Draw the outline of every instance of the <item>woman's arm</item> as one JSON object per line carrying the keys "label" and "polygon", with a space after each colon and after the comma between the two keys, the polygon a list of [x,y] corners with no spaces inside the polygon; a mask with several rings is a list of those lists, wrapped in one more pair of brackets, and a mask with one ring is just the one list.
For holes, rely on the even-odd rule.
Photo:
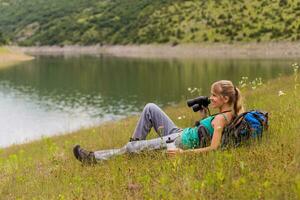
{"label": "woman's arm", "polygon": [[184,150],[180,149],[170,150],[167,151],[168,155],[174,155],[180,153],[201,153],[210,151],[215,150],[218,148],[221,142],[223,128],[225,127],[226,123],[223,116],[219,115],[217,115],[214,120],[213,119],[212,125],[214,128],[213,139],[212,137],[211,145],[207,147],[195,149]]}
{"label": "woman's arm", "polygon": [[202,106],[202,108],[200,111],[199,109],[200,119],[203,119],[207,117],[208,115],[208,108]]}

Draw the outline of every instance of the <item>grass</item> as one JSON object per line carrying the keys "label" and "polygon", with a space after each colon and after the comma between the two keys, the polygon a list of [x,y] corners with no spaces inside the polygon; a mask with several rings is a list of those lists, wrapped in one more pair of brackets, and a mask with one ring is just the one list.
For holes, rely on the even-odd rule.
{"label": "grass", "polygon": [[[300,141],[299,136],[300,100],[299,82],[296,71],[293,77],[282,77],[264,84],[254,90],[250,88],[243,90],[246,100],[247,109],[259,108],[270,112],[270,129],[265,134],[261,143],[255,143],[250,146],[196,155],[184,155],[169,159],[164,151],[147,152],[136,155],[127,155],[116,157],[108,161],[95,166],[85,167],[75,160],[71,152],[73,145],[78,143],[91,150],[96,150],[121,146],[127,142],[137,122],[137,117],[133,117],[117,122],[113,122],[94,128],[82,130],[71,134],[47,138],[27,144],[13,146],[0,150],[0,199],[300,199]],[[183,103],[175,107],[170,107],[165,109],[168,115],[181,127],[191,126],[197,117]],[[280,90],[285,95],[278,96]],[[178,119],[184,114],[185,118]]]}
{"label": "grass", "polygon": [[6,48],[0,46],[0,55],[2,54],[6,54],[11,52]]}

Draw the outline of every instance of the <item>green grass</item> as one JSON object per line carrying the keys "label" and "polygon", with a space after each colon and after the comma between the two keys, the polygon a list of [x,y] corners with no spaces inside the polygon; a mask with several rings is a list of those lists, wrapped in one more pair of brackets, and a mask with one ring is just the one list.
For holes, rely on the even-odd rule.
{"label": "green grass", "polygon": [[[108,161],[95,166],[83,167],[73,156],[71,151],[74,144],[78,143],[89,149],[94,150],[117,147],[127,142],[137,122],[137,117],[133,117],[117,122],[113,122],[94,128],[82,130],[72,134],[43,139],[32,143],[12,146],[0,151],[0,187],[1,199],[300,199],[300,128],[299,124],[300,116],[300,100],[299,81],[292,77],[282,77],[264,84],[254,90],[250,89],[243,89],[246,99],[247,109],[258,108],[270,112],[270,129],[265,134],[261,143],[255,143],[251,146],[223,151],[219,150],[209,153],[194,155],[185,155],[169,158],[164,151],[147,152],[136,155],[127,155],[116,157]],[[184,127],[189,126],[198,118],[183,103],[176,107],[171,107],[164,109],[178,125]],[[179,120],[178,116],[186,115],[186,119]],[[286,95],[278,96],[278,91],[283,91]]]}
{"label": "green grass", "polygon": [[4,54],[5,52],[5,54],[11,52],[9,50],[5,48],[0,46],[0,54]]}

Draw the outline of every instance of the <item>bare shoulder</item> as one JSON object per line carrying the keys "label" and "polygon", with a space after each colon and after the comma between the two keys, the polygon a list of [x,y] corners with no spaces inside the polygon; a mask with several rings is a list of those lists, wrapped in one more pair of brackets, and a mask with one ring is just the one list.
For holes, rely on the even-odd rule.
{"label": "bare shoulder", "polygon": [[225,125],[226,123],[226,121],[223,115],[221,114],[217,114],[219,115],[216,115],[213,121],[213,124]]}

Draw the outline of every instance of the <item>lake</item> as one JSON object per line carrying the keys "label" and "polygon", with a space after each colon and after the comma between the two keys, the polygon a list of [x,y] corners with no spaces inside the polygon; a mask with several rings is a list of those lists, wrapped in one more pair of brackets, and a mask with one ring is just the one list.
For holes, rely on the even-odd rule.
{"label": "lake", "polygon": [[189,93],[187,89],[196,87],[201,89],[201,95],[209,95],[211,82],[221,79],[230,79],[237,85],[243,75],[251,80],[260,77],[265,81],[283,75],[292,74],[291,64],[300,60],[290,59],[283,60],[259,59],[151,59],[121,58],[106,56],[39,56],[34,60],[0,70],[0,147],[5,147],[15,143],[20,143],[47,136],[69,132],[85,127],[97,125],[107,121],[120,119],[129,115],[139,113],[147,102],[154,102],[161,106],[172,105],[186,99]]}

